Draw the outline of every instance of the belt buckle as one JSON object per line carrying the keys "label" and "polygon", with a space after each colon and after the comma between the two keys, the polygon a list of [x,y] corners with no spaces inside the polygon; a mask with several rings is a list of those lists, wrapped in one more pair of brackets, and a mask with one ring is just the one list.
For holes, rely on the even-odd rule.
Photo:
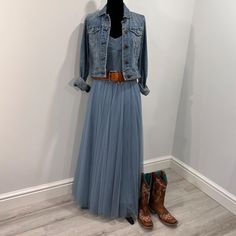
{"label": "belt buckle", "polygon": [[117,82],[119,78],[119,73],[118,75],[117,71],[110,71],[109,73],[109,77],[111,81],[116,82]]}

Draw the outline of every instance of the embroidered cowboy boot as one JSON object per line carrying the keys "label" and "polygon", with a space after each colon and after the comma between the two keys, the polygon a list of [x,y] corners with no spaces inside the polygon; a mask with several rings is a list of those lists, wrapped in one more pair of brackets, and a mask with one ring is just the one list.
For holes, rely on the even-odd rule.
{"label": "embroidered cowboy boot", "polygon": [[147,174],[141,173],[141,180],[140,191],[139,202],[138,217],[138,221],[141,225],[142,226],[148,229],[152,229],[153,228],[153,224],[148,204],[149,200],[150,193],[150,189],[151,183],[150,184],[151,179],[151,175],[152,174],[148,173]]}
{"label": "embroidered cowboy boot", "polygon": [[152,179],[152,183],[150,192],[149,207],[150,211],[155,214],[156,213],[161,221],[166,224],[169,225],[177,225],[178,223],[177,219],[165,208],[164,203],[165,196],[168,180],[167,182],[167,177],[165,171],[161,170],[159,171],[153,172],[151,173]]}

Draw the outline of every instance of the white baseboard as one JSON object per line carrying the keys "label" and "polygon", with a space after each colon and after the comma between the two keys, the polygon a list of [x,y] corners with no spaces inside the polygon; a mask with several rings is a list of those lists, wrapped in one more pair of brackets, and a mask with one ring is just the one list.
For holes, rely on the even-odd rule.
{"label": "white baseboard", "polygon": [[[176,158],[172,156],[165,156],[163,157],[150,159],[144,161],[144,172],[150,172],[158,170],[163,169],[171,168],[178,174],[193,184],[208,195],[215,200],[220,204],[236,215],[236,196],[235,196],[212,181],[204,176],[200,173]],[[8,193],[0,194],[0,210],[3,211],[9,210],[30,204],[36,203],[41,201],[48,200],[58,197],[71,193],[71,189],[73,178],[63,180],[54,182],[32,187],[15,191]]]}
{"label": "white baseboard", "polygon": [[188,181],[194,185],[198,188],[216,201],[230,211],[235,215],[236,215],[236,196],[232,194],[214,182],[203,175],[199,172],[183,162],[176,158],[172,156],[171,159],[171,163],[170,168],[174,170],[177,174],[181,176]]}
{"label": "white baseboard", "polygon": [[163,157],[148,159],[150,160],[144,160],[144,171],[145,173],[154,171],[164,169],[170,168],[171,164],[171,162],[172,156],[163,156]]}
{"label": "white baseboard", "polygon": [[1,194],[0,195],[0,210],[1,212],[19,207],[25,206],[29,204],[37,203],[43,201],[48,200],[64,195],[71,193],[71,186],[73,179],[73,178],[63,180],[49,183],[36,186],[23,189],[7,193]]}

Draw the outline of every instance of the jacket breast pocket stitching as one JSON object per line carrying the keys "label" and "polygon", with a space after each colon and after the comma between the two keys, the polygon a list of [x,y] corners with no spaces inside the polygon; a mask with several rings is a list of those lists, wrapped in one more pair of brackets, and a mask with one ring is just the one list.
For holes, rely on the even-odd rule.
{"label": "jacket breast pocket stitching", "polygon": [[140,36],[142,35],[142,28],[140,27],[135,27],[137,28],[132,27],[131,26],[130,31],[134,33],[135,35]]}

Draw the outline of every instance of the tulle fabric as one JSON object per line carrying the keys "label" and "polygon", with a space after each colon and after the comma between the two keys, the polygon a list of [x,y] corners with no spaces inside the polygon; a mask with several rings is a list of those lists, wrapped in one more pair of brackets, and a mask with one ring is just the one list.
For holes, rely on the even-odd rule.
{"label": "tulle fabric", "polygon": [[141,97],[138,85],[136,80],[129,81],[119,84],[111,81],[99,80],[93,80],[89,96],[86,113],[76,170],[73,183],[72,190],[76,203],[82,208],[86,208],[94,214],[112,218],[131,216],[137,219],[139,194],[141,177],[141,172],[143,172],[143,135],[141,103]]}

